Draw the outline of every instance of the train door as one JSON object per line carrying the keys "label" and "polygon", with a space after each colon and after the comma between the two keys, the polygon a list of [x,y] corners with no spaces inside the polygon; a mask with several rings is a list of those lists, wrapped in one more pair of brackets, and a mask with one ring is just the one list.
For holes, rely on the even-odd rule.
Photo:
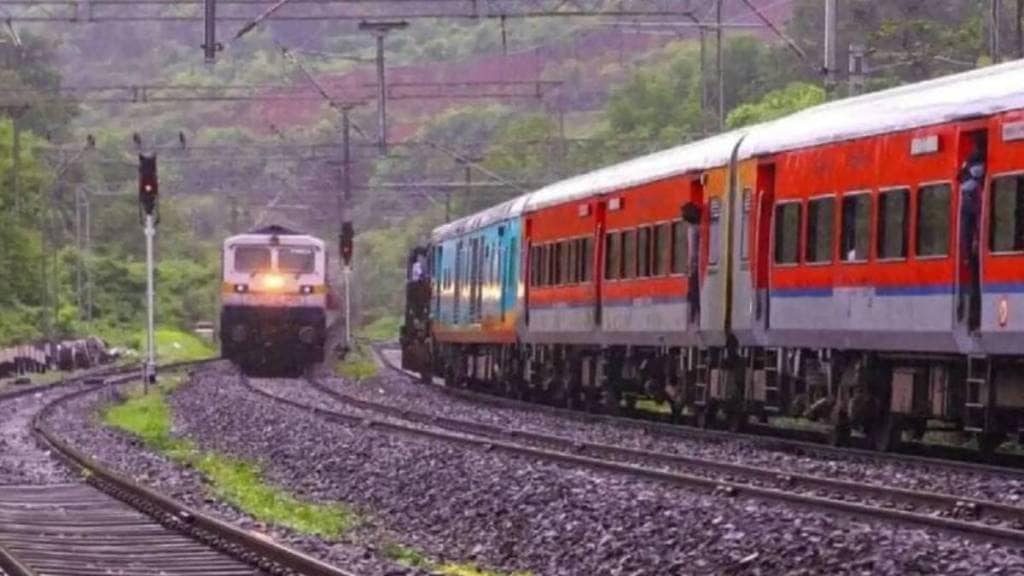
{"label": "train door", "polygon": [[961,131],[958,151],[959,169],[958,177],[959,193],[957,266],[956,299],[955,304],[957,322],[962,328],[972,332],[979,329],[981,317],[981,217],[987,171],[987,129]]}
{"label": "train door", "polygon": [[701,237],[701,226],[703,218],[704,194],[704,186],[701,178],[697,178],[691,181],[690,201],[682,207],[682,220],[684,224],[685,234],[676,240],[685,244],[678,248],[689,257],[685,267],[687,282],[688,327],[699,328],[701,295],[700,270],[702,248]]}
{"label": "train door", "polygon": [[752,280],[754,291],[754,325],[767,330],[770,325],[770,294],[769,269],[772,250],[771,244],[772,218],[774,212],[775,184],[775,164],[763,164],[758,166],[755,208],[755,217],[754,260],[752,272]]}

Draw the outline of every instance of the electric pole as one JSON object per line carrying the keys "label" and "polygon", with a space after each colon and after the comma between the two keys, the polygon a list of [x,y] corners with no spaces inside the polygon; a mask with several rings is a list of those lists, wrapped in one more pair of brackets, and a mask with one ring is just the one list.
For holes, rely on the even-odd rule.
{"label": "electric pole", "polygon": [[1024,59],[1024,0],[1017,0],[1016,7],[1016,34],[1018,58]]}
{"label": "electric pole", "polygon": [[993,64],[998,64],[1001,60],[1001,40],[1000,36],[1002,0],[991,0],[989,20],[989,37],[990,58]]}
{"label": "electric pole", "polygon": [[390,31],[408,28],[408,21],[392,21],[372,22],[364,21],[359,24],[359,30],[372,32],[376,39],[376,59],[378,90],[378,108],[379,140],[380,154],[387,155],[387,122],[386,111],[387,91],[384,54],[384,39]]}
{"label": "electric pole", "polygon": [[202,46],[204,53],[204,59],[207,64],[213,64],[217,52],[224,48],[216,39],[216,0],[204,0],[204,43]]}
{"label": "electric pole", "polygon": [[716,66],[718,98],[718,128],[719,132],[723,131],[725,126],[725,95],[724,60],[723,41],[724,37],[723,22],[723,0],[716,0]]}
{"label": "electric pole", "polygon": [[825,0],[824,58],[823,65],[823,71],[825,79],[826,90],[829,90],[836,85],[837,52],[838,40],[837,36],[838,20],[838,11],[837,0]]}
{"label": "electric pole", "polygon": [[848,70],[849,96],[854,96],[858,95],[863,91],[866,80],[867,71],[866,54],[866,47],[863,45],[851,44],[849,47],[849,66]]}

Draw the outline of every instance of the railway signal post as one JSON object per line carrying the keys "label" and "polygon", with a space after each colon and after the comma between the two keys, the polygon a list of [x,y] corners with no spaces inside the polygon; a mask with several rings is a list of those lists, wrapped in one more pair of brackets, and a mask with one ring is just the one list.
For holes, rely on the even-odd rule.
{"label": "railway signal post", "polygon": [[351,313],[350,308],[351,300],[350,296],[351,290],[351,260],[353,251],[354,235],[354,230],[351,221],[343,221],[339,241],[339,250],[343,265],[345,332],[345,345],[347,349],[351,347]]}
{"label": "railway signal post", "polygon": [[144,218],[144,230],[146,241],[147,286],[147,356],[144,364],[143,377],[144,392],[148,393],[148,386],[156,382],[155,342],[154,325],[154,241],[156,232],[158,200],[157,158],[155,154],[148,156],[140,153],[139,160],[139,193],[140,211]]}

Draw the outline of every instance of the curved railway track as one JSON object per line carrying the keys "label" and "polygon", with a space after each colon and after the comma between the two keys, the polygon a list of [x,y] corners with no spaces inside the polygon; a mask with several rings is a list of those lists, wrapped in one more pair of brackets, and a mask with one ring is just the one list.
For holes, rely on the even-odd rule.
{"label": "curved railway track", "polygon": [[[626,427],[649,434],[681,438],[742,439],[766,448],[804,453],[808,452],[828,456],[857,456],[878,461],[892,461],[913,462],[954,470],[1003,475],[1024,480],[1024,457],[1007,454],[996,454],[993,461],[979,461],[980,455],[974,450],[949,448],[940,450],[941,456],[927,455],[917,444],[905,444],[897,452],[882,452],[862,448],[831,446],[824,440],[825,435],[764,425],[752,425],[749,433],[703,428],[691,425],[675,424],[644,417],[619,416],[581,411],[494,395],[469,389],[446,387],[439,378],[435,378],[435,389],[449,397],[500,407],[544,413],[585,423],[601,422]],[[407,372],[400,367],[400,351],[396,348],[376,345],[373,349],[377,359],[388,369],[419,383],[419,375]]]}
{"label": "curved railway track", "polygon": [[[149,489],[96,462],[55,436],[45,425],[46,416],[62,403],[96,391],[101,387],[122,384],[137,378],[136,368],[98,372],[58,384],[0,394],[0,402],[57,387],[81,384],[85,386],[48,404],[32,418],[32,431],[38,442],[83,476],[83,482],[59,484],[0,486],[0,573],[7,576],[132,574],[232,576],[246,574],[307,574],[317,576],[352,576],[349,573],[193,509]],[[163,368],[181,368],[202,363],[183,363]]]}
{"label": "curved railway track", "polygon": [[1024,508],[999,503],[800,474],[788,474],[756,467],[573,440],[557,436],[519,430],[511,430],[491,425],[412,411],[347,395],[315,379],[310,379],[311,386],[350,409],[332,409],[286,398],[246,383],[255,393],[346,425],[367,426],[390,432],[417,436],[502,453],[704,490],[723,496],[741,496],[786,503],[873,519],[880,519],[912,526],[930,528],[966,536],[977,540],[1024,547]]}

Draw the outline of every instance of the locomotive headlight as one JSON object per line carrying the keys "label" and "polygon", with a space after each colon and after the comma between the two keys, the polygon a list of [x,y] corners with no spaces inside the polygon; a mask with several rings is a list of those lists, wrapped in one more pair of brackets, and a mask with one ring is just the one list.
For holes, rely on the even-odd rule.
{"label": "locomotive headlight", "polygon": [[278,274],[268,274],[261,279],[261,286],[264,290],[271,291],[279,291],[285,287],[285,278]]}
{"label": "locomotive headlight", "polygon": [[248,285],[246,284],[235,284],[234,287],[234,291],[237,293],[244,293],[248,292]]}
{"label": "locomotive headlight", "polygon": [[314,290],[313,286],[307,285],[303,285],[300,289],[300,293],[303,295],[308,295],[313,294]]}

